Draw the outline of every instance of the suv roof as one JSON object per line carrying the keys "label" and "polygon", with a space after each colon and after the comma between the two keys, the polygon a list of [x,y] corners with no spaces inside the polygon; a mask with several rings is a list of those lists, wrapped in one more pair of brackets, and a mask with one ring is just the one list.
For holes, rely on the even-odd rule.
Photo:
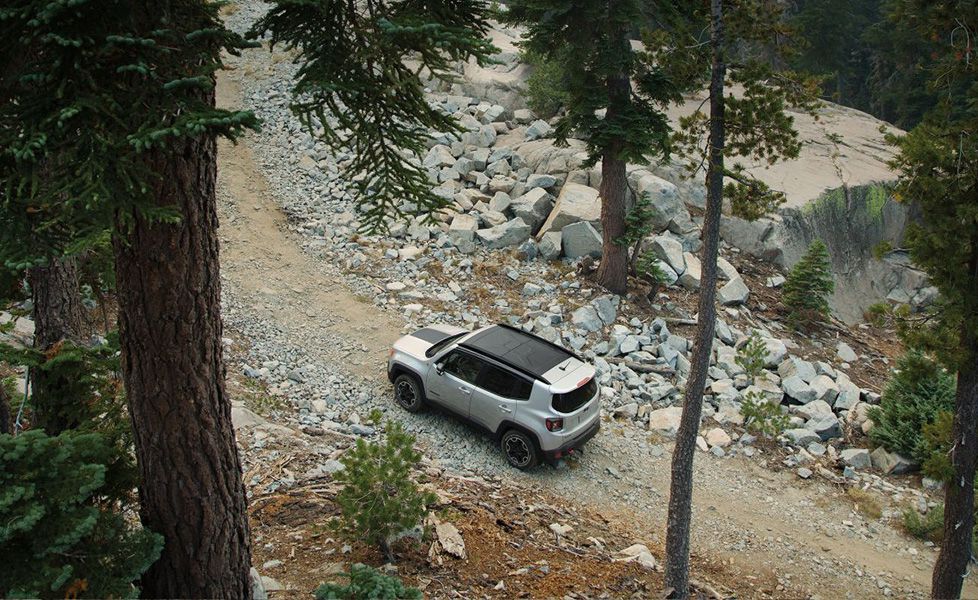
{"label": "suv roof", "polygon": [[543,376],[546,372],[570,358],[580,359],[576,354],[551,342],[508,325],[498,324],[477,333],[458,345],[496,359],[513,368],[545,383],[550,383]]}

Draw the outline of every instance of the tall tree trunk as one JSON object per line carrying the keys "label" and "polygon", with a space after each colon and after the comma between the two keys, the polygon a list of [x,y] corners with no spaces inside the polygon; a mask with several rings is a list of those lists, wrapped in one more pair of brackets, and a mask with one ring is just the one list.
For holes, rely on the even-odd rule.
{"label": "tall tree trunk", "polygon": [[[972,545],[974,525],[974,485],[978,455],[978,339],[973,332],[978,317],[973,311],[963,317],[967,325],[962,327],[960,346],[963,351],[963,358],[958,368],[951,460],[954,476],[945,486],[944,534],[939,555],[934,568],[932,579],[932,597],[936,599],[959,598],[969,562],[972,556]],[[978,281],[978,248],[974,248],[969,268],[971,281]]]}
{"label": "tall tree trunk", "polygon": [[211,136],[177,142],[171,153],[155,153],[146,160],[159,179],[153,191],[159,204],[178,207],[182,218],[178,224],[150,223],[136,217],[131,229],[120,230],[115,245],[123,371],[141,480],[139,488],[141,523],[166,538],[161,557],[142,577],[142,597],[250,599],[250,542],[245,493],[224,378],[215,184],[216,172],[216,142]]}
{"label": "tall tree trunk", "polygon": [[710,93],[710,110],[709,163],[707,175],[707,203],[703,229],[702,270],[702,281],[698,304],[698,325],[690,372],[686,386],[682,413],[673,454],[667,527],[665,586],[672,589],[671,598],[687,599],[689,595],[689,550],[692,504],[694,451],[700,423],[703,397],[715,333],[717,268],[719,240],[719,227],[722,205],[725,133],[724,128],[724,82],[726,66],[723,51],[724,38],[722,0],[711,0],[711,33],[713,54]]}
{"label": "tall tree trunk", "polygon": [[[76,259],[72,257],[51,257],[46,265],[34,267],[28,270],[28,279],[31,288],[35,329],[34,338],[34,347],[42,352],[54,354],[62,341],[81,342],[85,316],[80,293],[79,272]],[[42,367],[31,369],[31,387],[34,424],[44,430],[48,435],[55,436],[63,431],[78,426],[77,419],[71,416],[80,412],[70,404],[81,399],[69,397],[64,391],[71,383],[64,375],[46,370]]]}
{"label": "tall tree trunk", "polygon": [[[625,161],[620,157],[623,146],[623,139],[615,139],[604,148],[602,158],[602,180],[600,188],[601,203],[602,245],[602,257],[596,276],[596,281],[605,288],[616,294],[625,294],[627,290],[627,279],[629,267],[627,247],[619,242],[626,233],[626,202],[627,182]],[[631,86],[628,73],[623,72],[608,78],[606,85],[609,98],[609,104],[605,119],[614,121],[630,101]],[[627,54],[631,51],[623,29],[618,34],[618,42],[621,46],[621,52]]]}
{"label": "tall tree trunk", "polygon": [[13,433],[12,428],[12,418],[8,395],[4,386],[0,382],[0,434],[9,434]]}

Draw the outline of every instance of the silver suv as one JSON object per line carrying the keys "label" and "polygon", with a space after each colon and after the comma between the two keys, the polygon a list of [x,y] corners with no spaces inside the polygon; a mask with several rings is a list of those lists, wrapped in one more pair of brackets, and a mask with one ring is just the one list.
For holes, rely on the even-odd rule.
{"label": "silver suv", "polygon": [[529,469],[544,459],[551,463],[576,451],[599,431],[599,390],[594,378],[595,369],[572,352],[519,329],[505,325],[492,325],[472,332],[453,326],[439,325],[422,329],[401,338],[393,345],[388,362],[388,378],[393,382],[396,402],[409,412],[419,412],[429,403],[436,404],[486,429],[495,435],[509,463],[520,469]]}

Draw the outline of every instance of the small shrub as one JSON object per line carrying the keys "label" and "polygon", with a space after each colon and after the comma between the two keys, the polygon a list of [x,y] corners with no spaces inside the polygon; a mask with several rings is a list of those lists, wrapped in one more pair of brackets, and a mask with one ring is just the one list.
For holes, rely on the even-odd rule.
{"label": "small shrub", "polygon": [[752,379],[763,372],[766,362],[768,353],[766,344],[755,329],[737,351],[735,358],[736,364],[743,368],[748,377]]}
{"label": "small shrub", "polygon": [[950,458],[950,450],[952,445],[954,413],[946,410],[938,413],[933,422],[923,425],[922,430],[922,439],[918,454],[921,461],[922,471],[926,476],[936,480],[945,482],[953,478],[953,468]]}
{"label": "small shrub", "polygon": [[349,573],[344,575],[351,581],[348,585],[329,583],[319,586],[314,592],[315,600],[420,600],[423,596],[420,590],[416,588],[404,586],[398,578],[386,575],[368,566],[359,563],[352,566]]}
{"label": "small shrub", "polygon": [[136,598],[139,590],[131,584],[160,556],[162,537],[147,530],[131,526],[131,521],[117,507],[130,490],[113,485],[113,481],[128,481],[127,477],[112,476],[123,462],[117,458],[118,449],[101,434],[69,432],[51,438],[37,429],[16,436],[0,435],[0,557],[0,597],[65,597],[83,591],[83,597]]}
{"label": "small shrub", "polygon": [[875,496],[871,493],[859,488],[853,487],[846,488],[846,494],[855,505],[856,511],[865,517],[874,520],[879,519],[883,513],[881,505]]}
{"label": "small shrub", "polygon": [[872,249],[872,254],[876,260],[882,260],[887,254],[893,250],[892,244],[888,240],[883,240],[876,244]]}
{"label": "small shrub", "polygon": [[791,270],[783,287],[782,294],[783,303],[790,309],[789,319],[799,325],[823,319],[829,315],[828,296],[835,290],[827,248],[821,240],[814,240],[802,258]]}
{"label": "small shrub", "polygon": [[746,428],[753,433],[760,434],[770,438],[775,438],[785,431],[790,421],[788,416],[782,412],[779,404],[764,398],[756,392],[752,391],[746,394],[741,404],[741,412],[744,416]]}
{"label": "small shrub", "polygon": [[625,220],[625,234],[616,240],[617,244],[625,247],[628,253],[630,269],[638,276],[637,264],[642,252],[642,245],[646,237],[653,232],[652,221],[655,211],[649,194],[644,194],[637,199],[634,205],[627,214]]}
{"label": "small shrub", "polygon": [[902,524],[905,531],[910,535],[919,539],[928,540],[939,544],[943,537],[943,529],[944,513],[943,506],[937,506],[930,510],[925,515],[921,515],[917,510],[912,507],[908,507],[904,510],[902,518]]}
{"label": "small shrub", "polygon": [[426,512],[426,505],[434,503],[436,499],[433,494],[421,491],[410,475],[422,457],[414,448],[414,437],[406,433],[400,423],[388,421],[386,441],[367,443],[360,439],[340,460],[345,468],[336,475],[336,480],[344,486],[336,498],[342,511],[337,524],[338,531],[350,539],[378,545],[387,560],[393,560],[390,544],[391,536],[418,525]]}
{"label": "small shrub", "polygon": [[531,52],[522,52],[521,61],[531,66],[531,70],[526,83],[526,96],[528,106],[540,117],[546,119],[554,116],[568,103],[569,97],[565,80],[565,75],[559,61]]}
{"label": "small shrub", "polygon": [[647,296],[650,301],[654,300],[660,288],[668,283],[668,277],[664,270],[660,267],[658,259],[652,251],[645,251],[640,254],[636,262],[635,270],[637,276],[647,281],[651,285]]}
{"label": "small shrub", "polygon": [[871,440],[892,452],[923,462],[930,458],[931,450],[924,441],[923,432],[924,426],[934,422],[941,411],[952,411],[954,407],[955,381],[942,367],[919,351],[911,350],[901,357],[897,364],[895,372],[884,389],[880,405],[870,407],[868,415],[875,425],[869,434]]}

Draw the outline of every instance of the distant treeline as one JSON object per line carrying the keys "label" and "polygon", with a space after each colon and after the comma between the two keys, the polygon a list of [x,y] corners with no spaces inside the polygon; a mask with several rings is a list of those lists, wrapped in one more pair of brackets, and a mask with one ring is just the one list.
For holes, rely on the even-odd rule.
{"label": "distant treeline", "polygon": [[825,77],[823,89],[825,99],[864,111],[905,129],[913,128],[936,102],[938,97],[928,88],[925,66],[932,56],[934,39],[926,40],[916,29],[919,23],[909,2],[900,0],[789,0],[790,21],[796,33],[805,39],[799,54],[793,59],[794,67]]}

